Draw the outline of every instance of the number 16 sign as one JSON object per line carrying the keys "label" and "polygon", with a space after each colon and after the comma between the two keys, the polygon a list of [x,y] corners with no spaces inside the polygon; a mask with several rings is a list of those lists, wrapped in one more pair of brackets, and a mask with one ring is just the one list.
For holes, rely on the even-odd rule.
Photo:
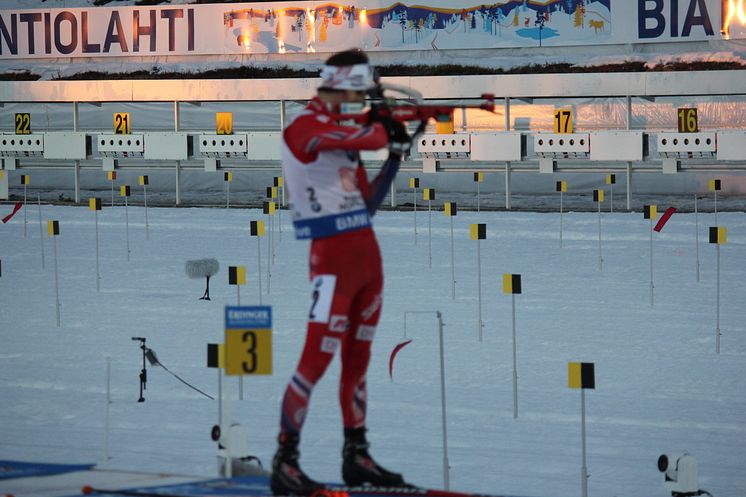
{"label": "number 16 sign", "polygon": [[225,306],[225,373],[229,376],[256,375],[272,375],[272,312],[270,306]]}

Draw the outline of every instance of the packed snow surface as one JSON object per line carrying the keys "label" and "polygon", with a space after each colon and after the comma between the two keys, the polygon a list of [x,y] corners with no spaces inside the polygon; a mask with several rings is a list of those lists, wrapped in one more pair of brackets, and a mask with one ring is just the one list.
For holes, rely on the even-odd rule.
{"label": "packed snow surface", "polygon": [[[432,268],[428,267],[428,212],[421,204],[415,218],[412,212],[380,212],[374,220],[386,267],[384,306],[368,375],[371,453],[383,464],[422,486],[443,487],[439,342],[436,314],[405,314],[414,311],[440,311],[443,317],[450,488],[455,490],[543,497],[575,497],[580,494],[581,442],[581,392],[568,387],[568,362],[594,362],[597,388],[585,391],[590,496],[650,497],[670,495],[656,466],[659,454],[686,450],[699,461],[700,487],[719,497],[746,495],[746,266],[746,214],[734,213],[675,214],[661,233],[654,233],[654,305],[650,299],[650,223],[640,212],[600,214],[602,270],[599,266],[599,213],[563,213],[563,247],[559,247],[560,213],[460,212],[454,219],[443,216],[440,198],[432,213]],[[214,208],[148,208],[149,236],[146,240],[144,207],[108,207],[98,213],[101,289],[96,292],[94,212],[85,207],[42,205],[28,205],[25,238],[23,210],[0,228],[2,271],[0,279],[0,399],[0,458],[59,463],[95,462],[113,468],[216,476],[216,445],[209,436],[219,405],[188,388],[161,368],[149,366],[145,402],[138,404],[141,351],[131,337],[144,336],[164,366],[202,390],[217,397],[218,373],[206,367],[206,344],[224,341],[223,306],[237,303],[237,287],[228,285],[228,266],[246,265],[248,284],[239,291],[242,305],[258,304],[257,239],[249,236],[249,221],[267,218],[257,210]],[[232,418],[247,427],[249,451],[268,465],[275,447],[281,397],[301,351],[311,290],[307,282],[307,242],[294,241],[287,211],[282,212],[282,237],[275,226],[274,255],[268,296],[269,237],[261,238],[262,302],[273,306],[273,375],[244,378],[245,400],[236,400],[237,379],[223,381],[223,390],[233,393]],[[337,359],[315,389],[302,439],[301,465],[313,478],[340,481],[342,430],[336,390],[340,364]],[[502,273],[521,274],[523,293],[515,296],[519,417],[513,418],[512,297],[502,291]],[[218,258],[221,270],[210,282],[212,301],[200,301],[205,281],[186,277],[187,259]],[[709,226],[726,226],[728,242],[720,247],[720,354],[716,353],[717,248],[708,242]],[[478,328],[477,242],[469,238],[470,223],[486,223],[487,239],[480,242],[483,341]],[[106,357],[111,357],[109,460],[105,460]],[[57,255],[61,327],[56,327],[54,241]],[[450,236],[454,221],[456,292],[452,300]],[[392,379],[388,375],[389,354],[404,339],[414,340],[397,354]],[[54,239],[47,236],[46,219],[59,220],[60,235]],[[127,262],[127,220],[131,255]]]}

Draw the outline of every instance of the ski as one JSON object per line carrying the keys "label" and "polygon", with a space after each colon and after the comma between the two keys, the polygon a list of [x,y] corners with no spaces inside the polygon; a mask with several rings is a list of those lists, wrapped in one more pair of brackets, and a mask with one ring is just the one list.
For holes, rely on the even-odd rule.
{"label": "ski", "polygon": [[156,492],[120,490],[115,490],[95,488],[90,486],[85,486],[81,488],[82,495],[118,495],[134,497],[189,497],[189,496],[174,494],[165,494],[162,492]]}
{"label": "ski", "polygon": [[505,496],[468,493],[426,488],[407,485],[408,486],[390,487],[362,486],[354,487],[333,487],[317,492],[317,497],[334,497],[381,496],[404,497],[503,497]]}

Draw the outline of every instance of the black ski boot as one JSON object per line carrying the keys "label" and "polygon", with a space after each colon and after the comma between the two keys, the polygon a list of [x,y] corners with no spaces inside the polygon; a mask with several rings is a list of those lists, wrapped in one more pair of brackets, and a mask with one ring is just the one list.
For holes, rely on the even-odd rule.
{"label": "black ski boot", "polygon": [[298,463],[299,453],[298,448],[299,434],[281,434],[278,438],[279,446],[272,462],[272,472],[270,480],[270,485],[273,495],[280,496],[294,495],[299,496],[309,496],[318,490],[325,488],[324,485],[309,478],[301,469]]}
{"label": "black ski boot", "polygon": [[349,429],[345,428],[345,441],[343,449],[343,460],[342,473],[343,479],[348,486],[361,486],[365,485],[389,487],[400,487],[406,485],[401,474],[391,472],[383,468],[374,461],[368,451],[369,445],[365,436],[366,428]]}

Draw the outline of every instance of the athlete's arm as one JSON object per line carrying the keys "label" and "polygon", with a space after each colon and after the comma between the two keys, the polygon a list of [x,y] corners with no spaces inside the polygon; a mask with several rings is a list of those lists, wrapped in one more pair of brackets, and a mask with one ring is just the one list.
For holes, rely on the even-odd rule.
{"label": "athlete's arm", "polygon": [[401,161],[401,156],[394,154],[390,154],[388,158],[384,163],[381,169],[372,182],[368,181],[366,171],[361,163],[357,171],[358,184],[370,215],[373,216],[382,202],[390,188],[393,181],[399,169]]}
{"label": "athlete's arm", "polygon": [[305,116],[298,119],[283,132],[284,140],[295,156],[304,163],[313,161],[319,152],[331,150],[347,150],[351,151],[372,150],[377,150],[387,146],[388,142],[388,133],[380,123],[374,123],[362,128],[337,125],[329,121],[324,121],[314,116]]}

